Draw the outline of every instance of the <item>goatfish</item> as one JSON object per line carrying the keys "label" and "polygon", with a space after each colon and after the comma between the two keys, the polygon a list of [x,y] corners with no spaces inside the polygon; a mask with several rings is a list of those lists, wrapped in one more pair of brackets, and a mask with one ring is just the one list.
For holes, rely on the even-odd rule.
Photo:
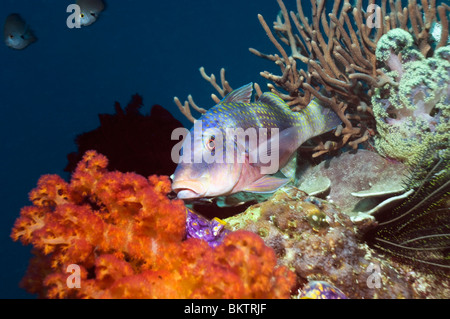
{"label": "goatfish", "polygon": [[80,7],[80,22],[81,26],[88,26],[95,22],[98,19],[100,12],[104,10],[104,3],[100,0],[77,0],[76,4]]}
{"label": "goatfish", "polygon": [[[172,189],[180,199],[197,199],[230,195],[238,192],[271,193],[288,183],[292,178],[293,167],[296,151],[306,140],[331,130],[342,122],[331,109],[323,107],[314,99],[301,111],[294,113],[281,98],[270,92],[263,93],[256,102],[250,102],[254,83],[250,83],[225,95],[221,102],[210,109],[194,122],[194,126],[174,148],[175,149],[180,143],[178,165],[172,177]],[[279,176],[280,170],[284,176]]]}
{"label": "goatfish", "polygon": [[5,21],[4,28],[4,38],[5,44],[9,47],[17,50],[21,50],[25,48],[29,45],[37,40],[35,36],[27,23],[23,20],[19,14],[13,13],[8,16]]}

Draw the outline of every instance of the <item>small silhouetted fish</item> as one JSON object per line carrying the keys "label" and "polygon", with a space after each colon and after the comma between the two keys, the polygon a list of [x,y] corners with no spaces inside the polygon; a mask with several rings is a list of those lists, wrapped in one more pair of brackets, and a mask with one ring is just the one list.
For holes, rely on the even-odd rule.
{"label": "small silhouetted fish", "polygon": [[77,0],[77,5],[79,5],[80,9],[80,23],[82,26],[86,26],[90,25],[96,21],[98,19],[100,12],[104,10],[104,3],[100,0]]}
{"label": "small silhouetted fish", "polygon": [[4,40],[6,45],[14,49],[20,50],[26,48],[30,44],[36,41],[37,39],[30,28],[23,19],[19,15],[14,13],[9,15],[6,19],[4,26]]}

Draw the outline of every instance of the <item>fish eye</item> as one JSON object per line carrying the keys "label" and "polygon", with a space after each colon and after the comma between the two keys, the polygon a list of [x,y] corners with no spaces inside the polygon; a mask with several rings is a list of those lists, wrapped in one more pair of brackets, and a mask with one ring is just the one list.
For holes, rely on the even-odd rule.
{"label": "fish eye", "polygon": [[14,37],[14,35],[10,34],[9,37],[11,39],[15,38]]}
{"label": "fish eye", "polygon": [[213,134],[208,140],[206,144],[207,149],[211,151],[214,151],[215,149],[215,137]]}
{"label": "fish eye", "polygon": [[207,141],[206,146],[207,150],[209,150],[210,151],[212,156],[216,155],[215,154],[215,137],[213,134],[212,137],[211,135]]}
{"label": "fish eye", "polygon": [[85,14],[84,16],[84,13],[82,13],[80,14],[81,18],[84,18]]}

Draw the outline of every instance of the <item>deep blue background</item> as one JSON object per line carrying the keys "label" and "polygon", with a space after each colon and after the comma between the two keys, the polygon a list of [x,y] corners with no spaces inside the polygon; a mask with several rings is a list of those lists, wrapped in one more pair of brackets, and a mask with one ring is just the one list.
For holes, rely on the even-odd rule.
{"label": "deep blue background", "polygon": [[[29,204],[27,194],[35,186],[40,175],[57,174],[67,177],[63,170],[67,163],[66,154],[76,150],[74,139],[77,134],[94,129],[99,125],[97,113],[114,113],[113,105],[116,100],[125,106],[135,92],[144,97],[145,113],[154,104],[161,104],[185,124],[190,125],[180,114],[172,100],[176,94],[182,101],[191,93],[200,106],[209,107],[213,105],[210,95],[215,90],[199,75],[198,68],[204,66],[208,74],[212,72],[218,76],[221,66],[226,68],[228,81],[235,88],[255,80],[264,88],[266,83],[258,73],[268,69],[275,70],[271,63],[250,54],[247,48],[254,47],[268,53],[276,52],[256,18],[260,12],[271,26],[279,9],[275,0],[197,0],[190,1],[106,0],[107,8],[95,24],[81,29],[68,29],[66,7],[75,0],[0,0],[0,23],[11,13],[19,13],[32,27],[39,40],[24,50],[15,51],[0,43],[0,136],[1,140],[0,173],[0,248],[0,298],[22,298],[33,297],[17,286],[26,271],[31,249],[13,241],[9,237],[14,220],[19,216],[20,208]],[[284,1],[293,7],[294,1]]]}

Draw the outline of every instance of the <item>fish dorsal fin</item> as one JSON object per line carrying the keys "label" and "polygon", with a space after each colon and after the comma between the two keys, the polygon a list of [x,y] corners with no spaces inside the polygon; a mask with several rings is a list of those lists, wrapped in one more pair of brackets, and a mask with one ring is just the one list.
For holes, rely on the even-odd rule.
{"label": "fish dorsal fin", "polygon": [[257,102],[263,103],[272,108],[276,108],[286,110],[290,112],[291,112],[291,110],[287,104],[278,96],[275,94],[271,92],[264,92],[260,97]]}
{"label": "fish dorsal fin", "polygon": [[250,103],[251,95],[252,97],[253,87],[253,83],[249,83],[249,84],[243,86],[235,90],[234,90],[225,96],[219,104],[232,103]]}

